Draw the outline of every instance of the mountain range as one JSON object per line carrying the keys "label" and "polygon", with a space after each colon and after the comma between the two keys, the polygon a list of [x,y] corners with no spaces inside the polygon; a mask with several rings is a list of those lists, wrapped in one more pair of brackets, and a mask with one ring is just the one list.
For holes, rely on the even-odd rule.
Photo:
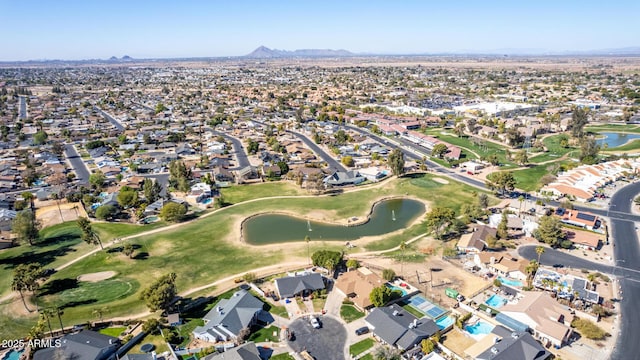
{"label": "mountain range", "polygon": [[353,56],[356,55],[346,50],[320,49],[300,49],[292,51],[273,49],[264,46],[260,46],[250,53],[244,56],[247,58],[279,58],[302,57],[346,57]]}

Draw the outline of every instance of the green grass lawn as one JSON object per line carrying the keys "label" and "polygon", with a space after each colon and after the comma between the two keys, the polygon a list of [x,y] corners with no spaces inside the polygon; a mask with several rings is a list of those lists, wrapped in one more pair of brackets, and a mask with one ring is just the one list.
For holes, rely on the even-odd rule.
{"label": "green grass lawn", "polygon": [[281,354],[275,355],[271,357],[270,356],[270,360],[295,360],[295,358],[287,353],[283,353]]}
{"label": "green grass lawn", "polygon": [[248,200],[267,197],[290,195],[305,195],[305,191],[298,186],[290,182],[269,182],[267,183],[262,183],[246,185],[237,185],[226,188],[222,188],[221,191],[225,202],[229,204],[233,204]]}
{"label": "green grass lawn", "polygon": [[313,307],[315,312],[321,312],[324,308],[326,301],[326,297],[314,297],[312,300]]}
{"label": "green grass lawn", "polygon": [[421,318],[425,316],[426,315],[414,307],[410,304],[403,301],[403,302],[398,303],[402,308],[411,314],[418,318]]}
{"label": "green grass lawn", "polygon": [[100,333],[106,335],[115,337],[119,337],[126,329],[126,327],[108,327],[110,328],[105,328],[98,331]]}
{"label": "green grass lawn", "polygon": [[[150,343],[156,346],[154,350],[159,354],[169,350],[168,346],[164,340],[161,334],[153,335],[148,334],[136,345],[127,353],[136,354],[143,354],[141,347],[145,344]],[[167,331],[166,329],[162,331]]]}
{"label": "green grass lawn", "polygon": [[359,360],[374,360],[374,358],[372,354],[370,353],[368,354],[367,354],[361,357]]}
{"label": "green grass lawn", "polygon": [[368,350],[374,346],[375,342],[373,338],[366,338],[350,346],[349,351],[351,356],[356,356]]}
{"label": "green grass lawn", "polygon": [[533,191],[537,190],[540,186],[540,181],[543,176],[549,173],[548,168],[553,166],[555,164],[559,165],[571,162],[570,160],[561,160],[563,161],[554,162],[553,164],[549,163],[540,165],[532,166],[526,169],[513,171],[514,178],[516,179],[516,188],[521,189],[527,191]]}
{"label": "green grass lawn", "polygon": [[470,152],[477,153],[480,157],[483,157],[492,154],[496,154],[501,164],[505,165],[505,168],[514,167],[516,164],[506,159],[506,153],[507,147],[488,141],[483,141],[482,146],[477,145],[471,141],[472,137],[459,137],[449,131],[444,130],[440,128],[426,130],[425,133],[436,137],[443,141],[462,148],[465,149],[471,150],[471,152],[467,151],[469,155],[469,159],[473,159],[478,158]]}
{"label": "green grass lawn", "polygon": [[[289,255],[305,256],[306,248],[293,246],[286,251],[255,247],[243,247],[233,244],[239,239],[228,239],[234,219],[241,219],[258,211],[286,210],[301,215],[314,210],[326,210],[330,217],[338,220],[353,216],[365,216],[379,197],[408,195],[431,202],[435,206],[446,206],[458,210],[462,204],[472,201],[474,188],[449,180],[448,185],[433,181],[433,174],[389,180],[384,187],[332,196],[292,198],[275,201],[268,199],[226,208],[210,216],[176,228],[129,240],[138,247],[132,260],[116,251],[105,249],[54,274],[42,288],[46,288],[53,282],[63,286],[55,292],[44,295],[42,301],[53,305],[63,301],[68,305],[72,298],[78,295],[77,303],[65,308],[62,320],[65,325],[82,323],[96,318],[91,314],[98,304],[109,309],[108,317],[124,316],[143,312],[147,309],[139,299],[139,293],[158,277],[170,272],[176,272],[178,292],[209,283],[221,278],[283,261]],[[8,290],[13,265],[38,259],[50,267],[59,265],[93,249],[79,240],[79,231],[73,222],[59,225],[43,230],[45,241],[42,246],[22,246],[0,252],[0,289]],[[10,338],[26,335],[24,324],[34,324],[35,314],[27,319],[13,319],[11,315],[0,316],[0,338]],[[401,241],[426,232],[423,224],[417,224],[396,235],[373,242],[367,246],[368,251],[396,247]],[[94,226],[104,239],[120,237],[150,228],[146,226],[101,223]],[[73,281],[81,274],[115,270],[117,277],[96,283],[74,285]],[[318,242],[313,245],[313,250],[342,244]],[[281,183],[269,183],[273,192],[284,187]],[[256,196],[257,191],[247,191],[249,197]],[[100,300],[104,291],[109,301]],[[1,326],[16,322],[16,326]]]}
{"label": "green grass lawn", "polygon": [[264,327],[266,328],[261,327],[254,329],[252,329],[252,333],[249,338],[250,341],[259,342],[279,342],[278,333],[279,335],[279,329],[275,326]]}
{"label": "green grass lawn", "polygon": [[365,316],[365,314],[352,305],[344,304],[343,304],[340,309],[340,315],[343,320],[348,323],[352,322]]}
{"label": "green grass lawn", "polygon": [[636,133],[640,133],[640,126],[633,124],[605,124],[607,125],[602,125],[586,126],[585,129],[586,131],[594,133],[605,132],[623,132]]}

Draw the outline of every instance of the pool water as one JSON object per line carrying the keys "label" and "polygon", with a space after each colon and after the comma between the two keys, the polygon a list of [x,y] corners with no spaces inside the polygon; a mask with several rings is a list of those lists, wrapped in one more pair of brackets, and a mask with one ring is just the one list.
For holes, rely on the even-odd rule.
{"label": "pool water", "polygon": [[401,292],[402,296],[406,296],[408,292],[407,291],[407,290],[401,287],[400,287],[386,283],[388,284],[385,285],[393,291],[397,291]]}
{"label": "pool water", "polygon": [[441,330],[445,329],[450,326],[454,323],[454,318],[450,316],[447,316],[440,318],[437,320],[435,322]]}
{"label": "pool water", "polygon": [[491,307],[495,309],[497,309],[503,306],[507,303],[507,300],[500,296],[496,294],[494,294],[484,302]]}
{"label": "pool water", "polygon": [[207,205],[211,203],[212,203],[213,199],[212,198],[208,198],[204,200],[203,199],[202,204],[203,204]]}
{"label": "pool water", "polygon": [[7,354],[3,359],[4,360],[19,360],[19,359],[23,352],[23,350],[19,351],[18,351],[13,350]]}
{"label": "pool water", "polygon": [[524,285],[521,281],[517,280],[509,279],[502,277],[498,277],[498,280],[504,285],[515,287],[523,287]]}
{"label": "pool water", "polygon": [[469,325],[465,326],[465,330],[469,333],[473,335],[478,335],[489,334],[493,330],[494,326],[486,322],[482,321],[478,321],[477,323],[473,325]]}

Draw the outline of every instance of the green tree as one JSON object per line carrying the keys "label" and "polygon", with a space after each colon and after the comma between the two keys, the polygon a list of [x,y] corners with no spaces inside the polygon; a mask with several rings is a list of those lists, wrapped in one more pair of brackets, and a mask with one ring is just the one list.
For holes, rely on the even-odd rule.
{"label": "green tree", "polygon": [[156,180],[151,180],[153,179],[146,178],[143,183],[143,191],[145,198],[149,204],[153,203],[159,199],[162,189],[162,185]]}
{"label": "green tree", "polygon": [[359,260],[353,259],[349,259],[346,263],[347,268],[350,269],[357,269],[360,265],[358,261]]}
{"label": "green tree", "polygon": [[600,150],[600,146],[597,144],[596,140],[592,137],[583,137],[580,142],[580,153],[579,158],[580,162],[584,164],[591,165],[597,163],[598,159],[598,154]]}
{"label": "green tree", "polygon": [[526,150],[522,150],[515,154],[514,161],[517,163],[521,165],[526,165],[529,161],[528,154]]}
{"label": "green tree", "polygon": [[248,154],[253,155],[257,153],[259,149],[259,143],[251,139],[249,139],[247,145],[247,150]]}
{"label": "green tree", "polygon": [[430,339],[423,339],[421,342],[421,348],[424,355],[429,354],[435,350],[436,346],[434,342]]}
{"label": "green tree", "polygon": [[436,239],[442,239],[444,235],[448,233],[450,226],[455,218],[455,211],[449,208],[441,207],[436,207],[429,211],[426,216],[425,221],[427,228],[434,232]]}
{"label": "green tree", "polygon": [[565,234],[562,230],[562,226],[560,221],[557,217],[549,215],[545,215],[539,218],[539,224],[538,228],[534,231],[533,235],[537,240],[545,243],[553,247],[558,247],[565,238]]}
{"label": "green tree", "polygon": [[437,143],[433,148],[431,152],[431,155],[436,157],[441,158],[445,155],[448,149],[446,145],[443,143]]}
{"label": "green tree", "polygon": [[173,222],[178,222],[182,220],[186,214],[187,210],[185,206],[174,202],[169,202],[164,205],[160,213],[160,217],[166,221]]}
{"label": "green tree", "polygon": [[341,160],[342,164],[343,164],[348,167],[353,167],[354,165],[354,160],[352,156],[343,156]]}
{"label": "green tree", "polygon": [[584,135],[584,128],[586,124],[587,126],[588,120],[589,110],[586,108],[574,107],[572,114],[571,120],[569,124],[572,136],[576,138],[582,138]]}
{"label": "green tree", "polygon": [[30,311],[27,306],[24,297],[24,291],[36,292],[39,284],[38,280],[44,276],[42,267],[38,264],[34,263],[29,264],[21,264],[16,266],[13,271],[13,277],[11,285],[12,289],[19,292],[24,306],[27,311]]}
{"label": "green tree", "polygon": [[394,270],[392,269],[387,268],[382,271],[382,278],[387,281],[392,281],[396,278],[396,274]]}
{"label": "green tree", "polygon": [[400,149],[395,148],[388,154],[388,163],[391,168],[393,174],[397,176],[402,175],[405,171],[405,164],[404,155]]}
{"label": "green tree", "polygon": [[324,267],[331,270],[333,268],[338,265],[342,262],[343,256],[342,252],[326,250],[321,250],[314,252],[311,257],[313,265],[317,266]]}
{"label": "green tree", "polygon": [[536,246],[535,250],[538,256],[537,262],[540,263],[540,260],[541,256],[545,251],[545,247],[541,246]]}
{"label": "green tree", "polygon": [[110,220],[118,213],[118,209],[115,206],[107,204],[105,205],[99,206],[95,211],[95,215],[97,219],[104,220]]}
{"label": "green tree", "polygon": [[123,186],[118,193],[117,198],[118,204],[123,208],[135,207],[138,202],[138,191],[127,186]]}
{"label": "green tree", "polygon": [[497,172],[494,172],[487,175],[487,180],[485,184],[490,189],[497,192],[498,194],[503,195],[508,191],[511,191],[515,188],[516,182],[515,178],[512,172],[508,171],[501,171]]}
{"label": "green tree", "polygon": [[89,178],[89,182],[92,186],[94,188],[99,190],[103,187],[106,180],[106,176],[104,174],[101,170],[97,170],[95,173],[91,174]]}
{"label": "green tree", "polygon": [[22,243],[26,242],[32,245],[39,239],[40,222],[36,218],[34,213],[30,209],[26,209],[17,213],[16,216],[12,222],[11,228],[16,237],[18,241]]}
{"label": "green tree", "polygon": [[130,243],[127,243],[123,245],[123,254],[130,258],[133,254],[135,250],[134,246]]}
{"label": "green tree", "polygon": [[482,209],[486,209],[489,205],[489,199],[487,194],[483,193],[479,193],[477,198],[478,204],[478,206],[482,208]]}
{"label": "green tree", "polygon": [[176,278],[176,273],[169,273],[160,278],[149,287],[142,291],[139,299],[143,300],[151,311],[164,310],[168,310],[173,300],[177,294],[177,290],[175,282]]}
{"label": "green tree", "polygon": [[99,236],[93,229],[91,223],[89,219],[85,217],[79,217],[76,222],[82,233],[81,236],[82,240],[89,244],[94,245],[99,245],[104,250],[101,240]]}
{"label": "green tree", "polygon": [[46,143],[48,138],[48,134],[45,131],[41,130],[37,132],[36,132],[33,137],[35,146],[36,145],[42,145]]}
{"label": "green tree", "polygon": [[390,288],[384,285],[383,285],[373,288],[369,296],[370,299],[373,306],[378,307],[382,307],[390,301],[392,297],[392,293]]}
{"label": "green tree", "polygon": [[498,238],[505,240],[508,239],[508,214],[506,210],[505,209],[502,213],[501,221],[498,225],[497,230],[497,234]]}
{"label": "green tree", "polygon": [[558,141],[560,146],[563,148],[568,148],[569,146],[569,137],[565,134],[560,134],[558,137]]}

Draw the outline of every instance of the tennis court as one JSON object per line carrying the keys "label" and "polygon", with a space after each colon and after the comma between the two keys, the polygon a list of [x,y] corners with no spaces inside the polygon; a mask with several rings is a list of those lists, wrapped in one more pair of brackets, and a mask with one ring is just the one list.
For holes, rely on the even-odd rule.
{"label": "tennis court", "polygon": [[411,297],[408,301],[410,305],[433,319],[435,319],[441,316],[447,312],[437,305],[433,303],[421,295],[416,295]]}

